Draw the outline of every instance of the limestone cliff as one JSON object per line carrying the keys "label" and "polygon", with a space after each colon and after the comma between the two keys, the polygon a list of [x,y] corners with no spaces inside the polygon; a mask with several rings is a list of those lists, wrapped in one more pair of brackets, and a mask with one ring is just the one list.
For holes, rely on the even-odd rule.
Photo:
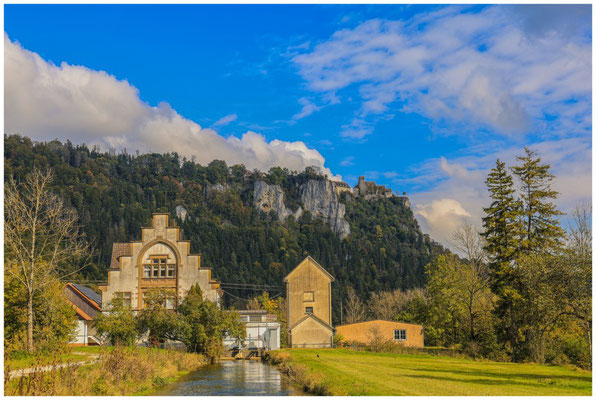
{"label": "limestone cliff", "polygon": [[266,213],[272,210],[276,212],[280,220],[284,221],[288,216],[293,215],[297,218],[302,214],[302,210],[299,208],[294,214],[285,204],[284,193],[282,189],[279,185],[270,185],[263,181],[256,181],[254,185],[254,204],[257,209]]}
{"label": "limestone cliff", "polygon": [[309,180],[307,183],[301,186],[301,200],[305,210],[310,211],[313,215],[321,218],[327,220],[333,231],[342,239],[350,234],[350,224],[344,219],[345,211],[345,205],[339,202],[339,200],[334,182],[327,180]]}
{"label": "limestone cliff", "polygon": [[345,211],[345,205],[339,202],[338,192],[333,181],[326,180],[309,180],[305,184],[301,185],[299,191],[302,205],[295,213],[286,207],[283,189],[278,185],[270,185],[263,181],[256,181],[254,187],[254,206],[261,211],[266,212],[274,210],[282,222],[292,214],[296,219],[300,217],[305,209],[309,211],[313,216],[318,217],[328,222],[333,231],[342,239],[350,234],[350,224],[344,219]]}

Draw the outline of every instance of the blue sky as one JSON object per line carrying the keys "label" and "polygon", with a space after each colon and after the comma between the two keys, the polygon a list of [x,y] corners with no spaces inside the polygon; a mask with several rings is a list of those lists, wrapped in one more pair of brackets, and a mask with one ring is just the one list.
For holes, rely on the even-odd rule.
{"label": "blue sky", "polygon": [[353,185],[360,174],[411,196],[413,208],[424,230],[447,245],[449,233],[465,219],[477,225],[488,196],[482,182],[498,156],[511,165],[524,146],[531,146],[548,161],[559,178],[555,186],[563,193],[558,204],[565,210],[591,197],[591,6],[271,5],[5,5],[5,120],[7,133],[18,132],[40,140],[56,138],[140,151],[176,151],[205,164],[215,157],[265,170],[275,164],[297,169],[313,164]]}

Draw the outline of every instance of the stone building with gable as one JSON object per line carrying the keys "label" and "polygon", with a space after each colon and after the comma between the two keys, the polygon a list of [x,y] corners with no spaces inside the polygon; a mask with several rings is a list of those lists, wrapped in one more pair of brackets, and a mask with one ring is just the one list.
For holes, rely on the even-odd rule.
{"label": "stone building with gable", "polygon": [[104,304],[118,298],[134,310],[141,310],[144,306],[144,300],[152,290],[162,290],[170,294],[167,298],[165,308],[175,309],[179,301],[184,298],[191,287],[198,283],[205,299],[218,302],[222,294],[219,283],[211,277],[211,269],[201,268],[201,255],[190,253],[190,241],[181,240],[181,231],[180,227],[169,226],[169,214],[155,213],[152,219],[152,226],[142,228],[141,240],[128,243],[113,243],[111,264],[108,270],[108,284],[100,287]]}
{"label": "stone building with gable", "polygon": [[308,256],[285,277],[287,302],[288,343],[289,347],[300,347],[317,348],[332,347],[334,330],[332,326],[331,284],[335,279],[316,261],[312,257]]}

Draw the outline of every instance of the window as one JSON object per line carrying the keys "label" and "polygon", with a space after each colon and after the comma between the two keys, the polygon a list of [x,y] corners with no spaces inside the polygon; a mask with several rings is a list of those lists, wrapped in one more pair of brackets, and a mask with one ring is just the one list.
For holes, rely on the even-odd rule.
{"label": "window", "polygon": [[[167,290],[164,292],[158,289],[144,289],[142,295],[144,308],[148,306],[150,301],[157,301],[161,302],[161,307],[168,309],[176,309],[177,298],[174,290]],[[153,296],[160,296],[155,298],[152,299]],[[161,291],[163,295],[159,295]]]}
{"label": "window", "polygon": [[307,314],[312,314],[313,312],[313,307],[306,307],[305,312]]}
{"label": "window", "polygon": [[314,292],[310,291],[308,291],[303,293],[303,301],[306,302],[314,302]]}
{"label": "window", "polygon": [[405,341],[406,339],[406,330],[394,330],[394,340]]}
{"label": "window", "polygon": [[168,264],[168,260],[167,256],[152,256],[150,264],[143,265],[143,277],[150,279],[162,279],[169,278],[171,279],[176,277],[176,264]]}
{"label": "window", "polygon": [[115,293],[114,297],[121,300],[124,307],[126,307],[130,308],[131,306],[131,292],[115,292]]}
{"label": "window", "polygon": [[250,315],[249,320],[251,322],[262,322],[262,316],[260,315]]}
{"label": "window", "polygon": [[167,277],[170,278],[175,278],[176,266],[173,264],[169,264],[167,267]]}

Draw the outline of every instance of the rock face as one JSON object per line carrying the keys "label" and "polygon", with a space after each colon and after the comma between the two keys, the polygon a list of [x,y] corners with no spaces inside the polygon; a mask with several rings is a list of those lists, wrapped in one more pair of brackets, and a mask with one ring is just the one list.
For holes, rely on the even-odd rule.
{"label": "rock face", "polygon": [[175,210],[176,216],[182,221],[184,222],[186,219],[188,215],[188,213],[186,209],[183,206],[179,205],[175,208]]}
{"label": "rock face", "polygon": [[276,212],[280,220],[284,221],[288,216],[293,215],[297,218],[302,214],[302,209],[300,208],[294,213],[289,209],[285,205],[284,193],[282,189],[279,185],[270,185],[263,181],[256,181],[254,187],[254,204],[257,209],[266,213],[272,210]]}
{"label": "rock face", "polygon": [[313,215],[321,218],[327,220],[333,231],[342,239],[350,234],[350,224],[344,219],[345,211],[345,205],[340,202],[333,182],[328,180],[309,180],[307,183],[301,186],[301,200],[305,210],[310,211]]}
{"label": "rock face", "polygon": [[338,192],[333,182],[328,180],[310,180],[300,187],[301,199],[303,206],[294,212],[287,208],[285,204],[284,192],[279,185],[270,185],[263,181],[259,181],[255,182],[254,191],[254,206],[261,211],[266,212],[273,210],[276,212],[280,220],[285,221],[286,218],[292,215],[297,219],[302,215],[304,209],[309,211],[313,216],[321,218],[328,222],[333,231],[342,239],[350,234],[350,224],[344,219],[345,211],[345,205],[339,202]]}

